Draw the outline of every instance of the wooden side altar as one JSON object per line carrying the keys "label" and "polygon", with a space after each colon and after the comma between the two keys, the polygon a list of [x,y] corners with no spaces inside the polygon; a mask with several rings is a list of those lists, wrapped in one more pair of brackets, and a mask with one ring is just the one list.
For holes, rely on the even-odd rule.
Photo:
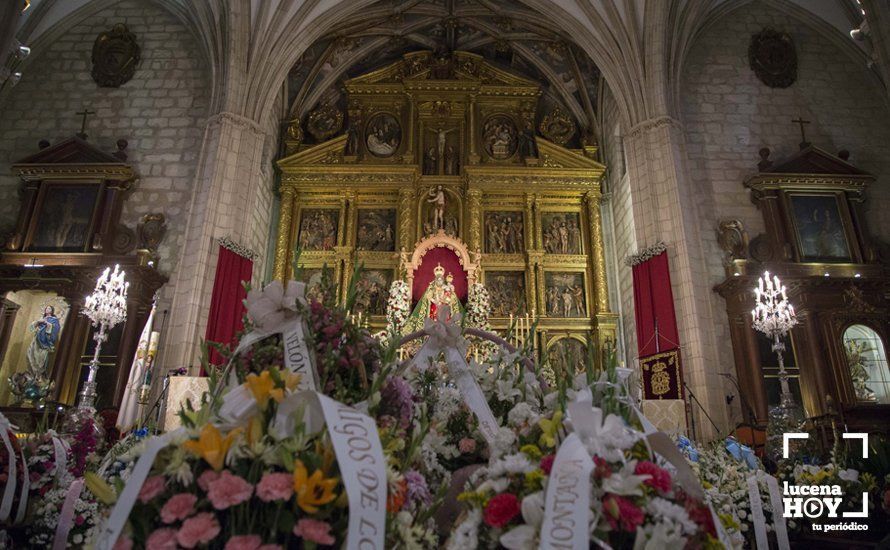
{"label": "wooden side altar", "polygon": [[[100,407],[115,407],[120,403],[140,333],[146,321],[156,292],[167,279],[157,271],[156,247],[163,233],[163,215],[155,214],[145,216],[138,232],[119,224],[120,213],[127,193],[137,176],[126,162],[125,141],[118,141],[119,150],[114,154],[105,153],[79,137],[73,137],[51,146],[44,141],[39,152],[13,165],[13,169],[22,179],[22,207],[15,227],[0,256],[0,292],[4,297],[4,314],[0,316],[3,369],[0,389],[6,405],[16,405],[18,400],[10,393],[8,377],[34,368],[29,345],[35,321],[56,317],[60,332],[53,335],[44,370],[53,387],[46,399],[73,406],[92,351],[90,322],[80,311],[99,274],[108,266],[121,265],[129,283],[127,320],[112,333],[102,355],[99,379]],[[36,318],[15,318],[33,297],[40,308]]]}
{"label": "wooden side altar", "polygon": [[[412,278],[414,273],[400,273],[400,266],[415,261],[422,243],[440,233],[461,243],[470,254],[472,266],[465,274],[484,283],[492,297],[494,329],[507,329],[511,315],[532,314],[539,319],[537,345],[577,364],[583,361],[588,338],[602,346],[613,346],[617,318],[609,309],[600,214],[600,180],[606,167],[594,160],[596,147],[566,148],[537,135],[539,84],[486,63],[481,57],[463,51],[439,58],[428,51],[406,54],[401,61],[346,82],[347,116],[329,104],[314,109],[305,121],[293,120],[286,137],[289,154],[277,162],[281,172],[280,207],[274,274],[279,280],[291,277],[294,250],[300,248],[300,264],[311,294],[317,286],[322,266],[331,267],[342,298],[355,266],[361,265],[359,288],[363,298],[356,307],[368,317],[372,327],[383,328],[388,287],[395,278]],[[341,135],[325,134],[320,128],[339,128],[345,118],[347,123]],[[303,143],[304,129],[320,138],[316,144]]]}

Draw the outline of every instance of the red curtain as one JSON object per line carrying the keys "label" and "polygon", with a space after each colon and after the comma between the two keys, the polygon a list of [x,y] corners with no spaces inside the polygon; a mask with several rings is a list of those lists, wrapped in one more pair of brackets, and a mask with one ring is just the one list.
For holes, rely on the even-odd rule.
{"label": "red curtain", "polygon": [[412,294],[413,303],[417,303],[422,297],[425,290],[434,277],[433,271],[440,262],[447,275],[449,271],[454,277],[453,282],[458,299],[465,303],[468,289],[467,276],[457,254],[453,251],[445,247],[438,247],[430,250],[423,256],[421,265],[417,269],[414,274]]}
{"label": "red curtain", "polygon": [[[243,327],[243,316],[245,312],[243,301],[247,296],[241,281],[250,281],[252,273],[252,260],[239,255],[220,245],[208,322],[205,338],[208,342],[216,342],[228,345],[234,344],[236,335]],[[211,348],[209,357],[212,364],[220,365],[224,362],[220,354]]]}
{"label": "red curtain", "polygon": [[666,251],[662,253],[634,266],[633,273],[636,331],[639,357],[644,357],[657,353],[679,348],[679,340]]}

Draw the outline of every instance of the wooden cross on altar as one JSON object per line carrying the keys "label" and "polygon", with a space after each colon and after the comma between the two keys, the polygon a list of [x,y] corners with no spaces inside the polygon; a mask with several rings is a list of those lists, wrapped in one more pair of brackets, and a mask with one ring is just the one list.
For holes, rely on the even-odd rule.
{"label": "wooden cross on altar", "polygon": [[806,139],[805,132],[805,125],[812,122],[807,120],[802,119],[802,117],[797,117],[799,118],[790,120],[795,123],[799,124],[801,133],[802,139],[801,143],[799,144],[801,149],[807,148],[810,144]]}
{"label": "wooden cross on altar", "polygon": [[84,110],[76,113],[74,113],[78,115],[82,115],[82,123],[80,132],[76,135],[81,139],[86,140],[87,136],[85,132],[86,120],[88,115],[96,114],[96,112],[92,111],[85,107]]}

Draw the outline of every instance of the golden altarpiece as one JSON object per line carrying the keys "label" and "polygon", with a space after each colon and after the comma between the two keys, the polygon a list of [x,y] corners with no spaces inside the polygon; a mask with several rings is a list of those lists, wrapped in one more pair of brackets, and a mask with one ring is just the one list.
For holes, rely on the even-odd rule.
{"label": "golden altarpiece", "polygon": [[328,105],[312,110],[305,125],[321,142],[312,146],[298,143],[304,132],[298,120],[287,130],[289,155],[277,162],[281,172],[281,202],[274,272],[276,279],[291,277],[294,251],[299,248],[301,269],[312,293],[324,265],[332,269],[342,299],[356,265],[361,267],[356,306],[374,328],[383,328],[389,286],[396,277],[410,282],[415,303],[438,264],[453,276],[458,295],[464,299],[467,285],[481,281],[491,294],[493,328],[507,330],[511,316],[530,315],[538,320],[535,346],[552,351],[556,345],[581,361],[588,338],[604,347],[614,344],[616,316],[609,311],[600,214],[600,181],[605,167],[593,159],[596,147],[565,148],[536,134],[561,124],[536,112],[541,90],[538,84],[488,64],[479,56],[461,51],[444,58],[418,51],[391,65],[345,82],[348,116]]}

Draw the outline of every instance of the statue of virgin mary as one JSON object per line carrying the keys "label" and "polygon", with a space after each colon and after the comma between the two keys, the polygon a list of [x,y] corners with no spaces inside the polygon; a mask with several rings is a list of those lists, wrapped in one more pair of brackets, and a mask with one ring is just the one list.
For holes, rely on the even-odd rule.
{"label": "statue of virgin mary", "polygon": [[462,312],[462,307],[453,284],[453,276],[450,272],[446,277],[444,268],[439,263],[433,271],[434,276],[405,325],[405,333],[412,332],[423,328],[425,319],[429,318],[434,320],[438,319],[438,313],[441,305],[448,305],[451,312]]}

